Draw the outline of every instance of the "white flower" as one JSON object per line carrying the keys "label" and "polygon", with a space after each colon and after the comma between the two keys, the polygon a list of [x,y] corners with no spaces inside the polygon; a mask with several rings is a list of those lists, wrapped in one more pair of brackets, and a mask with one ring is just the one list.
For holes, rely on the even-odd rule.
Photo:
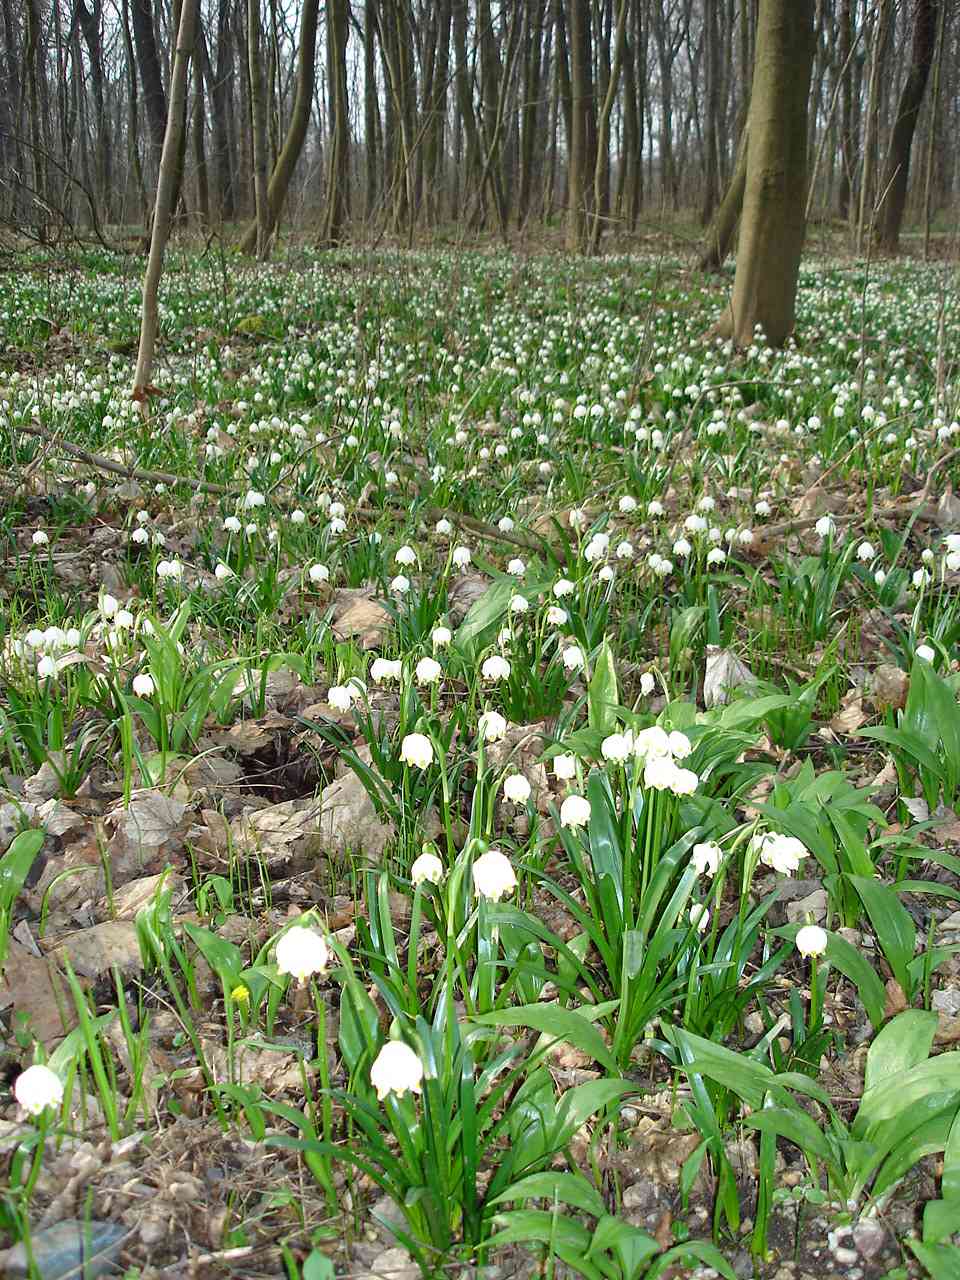
{"label": "white flower", "polygon": [[637,506],[636,499],[629,495],[623,495],[620,499],[618,505],[619,511],[623,514],[629,514],[636,510]]}
{"label": "white flower", "polygon": [[433,683],[439,680],[442,674],[442,668],[440,664],[431,657],[424,657],[417,664],[415,670],[415,675],[418,682],[422,684],[428,684]]}
{"label": "white flower", "polygon": [[928,570],[924,567],[920,567],[912,574],[912,583],[914,587],[919,590],[923,588],[930,580],[931,576]]}
{"label": "white flower", "polygon": [[816,521],[815,527],[815,531],[819,537],[826,538],[833,534],[835,527],[835,523],[830,515],[825,515]]}
{"label": "white flower", "polygon": [[122,630],[129,630],[133,628],[135,619],[133,613],[126,609],[119,609],[116,614],[114,620],[115,627]]}
{"label": "white flower", "polygon": [[138,527],[131,534],[131,541],[136,545],[144,545],[148,543],[150,539],[150,533],[146,528]]}
{"label": "white flower", "polygon": [[560,813],[561,825],[567,827],[577,827],[586,825],[589,821],[591,813],[591,807],[589,802],[585,797],[573,794],[566,797],[561,806]]}
{"label": "white flower", "polygon": [[427,882],[434,884],[439,884],[444,875],[444,868],[441,859],[434,853],[426,851],[418,856],[411,868],[411,879],[414,886]]}
{"label": "white flower", "polygon": [[311,566],[309,570],[309,577],[311,582],[315,584],[328,581],[330,576],[329,570],[327,566],[321,563],[316,563]]}
{"label": "white flower", "polygon": [[117,612],[119,608],[119,601],[111,594],[105,593],[100,596],[99,606],[100,612],[103,617],[107,619],[112,618]]}
{"label": "white flower", "polygon": [[634,752],[637,757],[645,759],[672,755],[669,734],[659,725],[653,725],[645,729],[638,731],[634,737]]}
{"label": "white flower", "polygon": [[611,565],[606,564],[599,570],[598,577],[601,582],[611,582],[615,576],[615,570]]}
{"label": "white flower", "polygon": [[570,780],[576,776],[576,757],[571,754],[561,754],[553,757],[553,770],[555,777],[559,780]]}
{"label": "white flower", "polygon": [[42,679],[55,678],[58,672],[58,664],[56,659],[49,655],[44,655],[39,660],[37,664],[37,676]]}
{"label": "white flower", "polygon": [[215,578],[219,581],[223,582],[235,576],[234,570],[224,562],[221,561],[217,563],[214,572]]}
{"label": "white flower", "polygon": [[644,768],[643,783],[644,787],[658,791],[673,790],[678,770],[671,757],[664,755],[654,755],[647,759]]}
{"label": "white flower", "polygon": [[882,569],[877,569],[874,574],[874,582],[879,587],[883,586],[887,577],[886,572]]}
{"label": "white flower", "polygon": [[651,517],[656,518],[663,516],[665,513],[665,506],[658,500],[654,499],[647,504],[647,512]]}
{"label": "white flower", "polygon": [[633,745],[632,735],[619,733],[615,733],[605,738],[601,745],[601,753],[604,759],[620,763],[626,760],[631,753]]}
{"label": "white flower", "polygon": [[708,527],[708,521],[703,517],[696,514],[692,514],[685,519],[683,526],[686,532],[695,533],[701,533],[706,531]]}
{"label": "white flower", "polygon": [[584,656],[582,650],[577,646],[569,646],[562,651],[562,659],[564,667],[569,671],[574,671],[584,666]]}
{"label": "white flower", "polygon": [[464,570],[470,564],[472,557],[470,549],[465,546],[457,546],[452,553],[452,563],[457,567]]}
{"label": "white flower", "polygon": [[714,547],[708,553],[706,559],[707,566],[722,565],[726,560],[726,553],[722,548]]}
{"label": "white flower", "polygon": [[529,609],[529,602],[525,596],[518,594],[511,597],[509,604],[509,611],[514,614],[525,614]]}
{"label": "white flower", "polygon": [[930,645],[922,644],[916,647],[915,653],[916,657],[930,663],[934,662],[936,655],[935,651]]}
{"label": "white flower", "polygon": [[819,926],[810,924],[802,927],[798,932],[795,939],[795,944],[801,956],[807,958],[814,958],[823,954],[828,944],[828,933]]}
{"label": "white flower", "polygon": [[493,655],[484,661],[481,668],[481,674],[484,680],[497,681],[508,679],[512,668],[508,660],[498,655]]}
{"label": "white flower", "polygon": [[305,523],[307,519],[306,513],[300,509],[295,509],[290,515],[290,522],[294,525],[301,525]]}
{"label": "white flower", "polygon": [[808,855],[808,851],[798,838],[774,833],[769,833],[761,838],[759,858],[760,862],[782,874],[789,876],[798,870],[800,861]]}
{"label": "white flower", "polygon": [[436,522],[435,531],[439,536],[449,536],[453,530],[453,526],[449,519],[441,518]]}
{"label": "white flower", "polygon": [[134,694],[139,697],[148,698],[153,695],[155,687],[154,681],[150,674],[142,672],[133,677],[132,688]]}
{"label": "white flower", "polygon": [[650,672],[643,672],[640,678],[640,688],[642,696],[649,696],[653,691],[655,687],[655,676]]}
{"label": "white flower", "polygon": [[708,909],[704,904],[696,903],[692,903],[689,909],[688,916],[690,922],[697,930],[701,934],[705,932],[709,924],[710,914]]}
{"label": "white flower", "polygon": [[866,541],[861,543],[857,549],[857,558],[864,562],[872,560],[876,554],[875,549],[870,542]]}
{"label": "white flower", "polygon": [[428,737],[419,733],[414,733],[404,736],[401,746],[400,760],[407,765],[421,769],[427,768],[433,762],[433,745]]}
{"label": "white flower", "polygon": [[167,561],[163,560],[158,562],[156,569],[157,576],[162,579],[178,580],[182,578],[183,570],[182,564],[176,560]]}
{"label": "white flower", "polygon": [[761,499],[755,504],[754,511],[757,516],[762,517],[766,517],[770,515],[772,510],[771,504],[766,500]]}
{"label": "white flower", "polygon": [[674,730],[669,733],[667,740],[668,748],[672,756],[676,759],[685,759],[690,753],[692,749],[691,744],[688,737],[681,732]]}
{"label": "white flower", "polygon": [[531,795],[531,786],[527,779],[520,773],[510,775],[504,780],[503,789],[505,799],[517,805],[525,804]]}
{"label": "white flower", "polygon": [[370,672],[370,678],[377,684],[400,679],[402,674],[402,660],[389,660],[379,656],[372,661]]}
{"label": "white flower", "polygon": [[503,516],[497,521],[498,529],[502,532],[508,533],[512,531],[515,526],[514,520],[509,516]]}
{"label": "white flower", "polygon": [[524,561],[518,558],[514,558],[509,561],[507,565],[507,572],[513,576],[521,577],[525,573],[526,567]]}
{"label": "white flower", "polygon": [[423,1064],[413,1050],[403,1042],[391,1040],[384,1045],[370,1069],[370,1080],[381,1102],[391,1092],[401,1096],[407,1092],[420,1093],[424,1070]]}
{"label": "white flower", "polygon": [[561,606],[551,606],[547,608],[546,618],[549,625],[556,626],[564,626],[568,619],[568,614]]}
{"label": "white flower", "polygon": [[246,494],[243,501],[243,505],[244,509],[252,509],[264,506],[266,500],[264,495],[258,491],[251,489]]}
{"label": "white flower", "polygon": [[234,514],[225,518],[223,522],[223,529],[228,532],[234,534],[240,533],[242,528],[241,521]]}
{"label": "white flower", "polygon": [[391,590],[397,594],[404,594],[409,591],[411,584],[409,578],[403,575],[397,575],[390,583]]}
{"label": "white flower", "polygon": [[706,873],[710,878],[715,875],[719,867],[723,852],[715,841],[695,843],[691,852],[691,860],[699,876]]}
{"label": "white flower", "polygon": [[517,888],[517,877],[510,861],[500,850],[492,849],[479,857],[473,864],[472,871],[474,887],[476,894],[496,902]]}
{"label": "white flower", "polygon": [[674,554],[682,559],[686,559],[692,551],[692,545],[686,538],[680,538],[673,543],[672,549]]}
{"label": "white flower", "polygon": [[553,593],[555,597],[559,599],[571,594],[575,589],[575,584],[567,578],[561,578],[553,585]]}
{"label": "white flower", "polygon": [[495,711],[486,711],[478,719],[478,729],[484,741],[491,742],[501,741],[505,736],[507,729],[507,721],[501,714]]}
{"label": "white flower", "polygon": [[431,634],[432,645],[436,649],[448,647],[452,640],[452,633],[450,629],[444,626],[439,626],[434,628]]}
{"label": "white flower", "polygon": [[49,544],[49,536],[45,531],[37,529],[33,534],[31,541],[34,546],[45,546]]}
{"label": "white flower", "polygon": [[396,563],[402,566],[414,566],[417,562],[417,555],[413,548],[408,545],[404,545],[399,548],[395,554],[395,559]]}
{"label": "white flower", "polygon": [[287,974],[301,981],[317,973],[324,973],[329,963],[329,948],[325,939],[315,929],[294,925],[285,932],[276,944],[276,962],[280,974]]}
{"label": "white flower", "polygon": [[341,712],[349,711],[353,704],[356,693],[355,687],[344,685],[336,685],[329,688],[327,696],[327,702],[333,710]]}
{"label": "white flower", "polygon": [[618,559],[631,559],[634,554],[634,549],[633,544],[625,540],[618,543],[616,547],[615,554]]}
{"label": "white flower", "polygon": [[48,1065],[36,1064],[23,1071],[14,1082],[14,1094],[19,1105],[32,1116],[39,1116],[49,1107],[58,1107],[63,1099],[63,1086],[58,1075]]}

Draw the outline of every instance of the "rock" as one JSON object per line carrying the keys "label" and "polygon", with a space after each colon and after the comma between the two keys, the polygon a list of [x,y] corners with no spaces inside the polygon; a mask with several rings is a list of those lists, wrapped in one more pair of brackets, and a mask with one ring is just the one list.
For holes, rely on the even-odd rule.
{"label": "rock", "polygon": [[870,1219],[862,1219],[853,1229],[853,1240],[856,1251],[863,1258],[870,1260],[880,1253],[887,1241],[887,1231],[878,1221]]}
{"label": "rock", "polygon": [[939,929],[940,933],[945,934],[956,934],[960,933],[960,910],[952,913],[941,922]]}
{"label": "rock", "polygon": [[707,647],[703,685],[703,698],[705,707],[709,708],[726,704],[729,700],[731,693],[738,690],[755,686],[756,678],[746,664],[731,650],[709,645]]}
{"label": "rock", "polygon": [[[27,778],[24,784],[24,795],[29,802],[38,805],[61,795],[61,779],[48,758],[33,776]],[[64,753],[51,753],[51,759],[55,758],[62,775],[67,771]]]}
{"label": "rock", "polygon": [[451,625],[458,626],[475,603],[483,597],[491,585],[490,580],[479,574],[465,574],[456,578],[450,585],[448,596],[448,612]]}
{"label": "rock", "polygon": [[822,921],[826,918],[828,903],[828,896],[826,890],[818,889],[805,897],[786,904],[786,916],[789,923],[806,923],[808,918],[816,922]]}
{"label": "rock", "polygon": [[67,959],[78,974],[95,979],[116,966],[124,974],[140,973],[142,962],[135,923],[131,920],[116,920],[104,922],[71,934],[59,940],[54,954],[58,960]]}
{"label": "rock", "polygon": [[371,1265],[370,1276],[380,1277],[384,1280],[419,1280],[420,1270],[405,1248],[395,1247],[385,1251],[379,1255]]}
{"label": "rock", "polygon": [[384,1195],[371,1207],[371,1213],[376,1223],[378,1234],[385,1240],[393,1240],[396,1236],[396,1228],[404,1228],[406,1221],[402,1212],[395,1202],[390,1196]]}
{"label": "rock", "polygon": [[894,709],[900,709],[905,706],[909,689],[909,678],[908,674],[892,664],[883,663],[877,666],[873,674],[872,689],[875,702]]}
{"label": "rock", "polygon": [[960,1013],[960,990],[953,988],[943,990],[934,990],[931,995],[931,1002],[932,1008],[945,1014],[949,1017],[957,1017]]}
{"label": "rock", "polygon": [[338,856],[345,856],[351,850],[361,852],[377,862],[382,858],[385,847],[395,836],[393,824],[381,820],[367,791],[358,775],[350,772],[327,786],[322,790],[317,825],[320,849]]}
{"label": "rock", "polygon": [[15,837],[23,830],[25,819],[29,821],[36,811],[33,805],[7,803],[0,806],[0,854],[6,852]]}
{"label": "rock", "polygon": [[[120,1246],[127,1233],[124,1227],[114,1223],[92,1220],[88,1222],[70,1219],[32,1234],[32,1249],[37,1275],[43,1280],[66,1280],[67,1276],[79,1275],[96,1277],[113,1268]],[[13,1247],[7,1256],[5,1275],[13,1280],[31,1275],[25,1249],[22,1243]]]}

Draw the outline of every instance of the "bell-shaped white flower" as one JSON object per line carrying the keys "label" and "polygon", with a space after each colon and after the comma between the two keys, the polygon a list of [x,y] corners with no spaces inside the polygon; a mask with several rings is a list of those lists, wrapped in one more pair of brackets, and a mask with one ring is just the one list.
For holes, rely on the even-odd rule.
{"label": "bell-shaped white flower", "polygon": [[401,762],[415,768],[426,769],[433,761],[434,755],[432,743],[427,736],[419,733],[413,733],[405,736],[401,744],[400,757]]}
{"label": "bell-shaped white flower", "polygon": [[276,960],[279,972],[303,981],[315,974],[325,972],[329,962],[329,947],[322,935],[312,928],[296,925],[288,929],[276,944]]}
{"label": "bell-shaped white flower", "polygon": [[423,851],[411,866],[411,879],[414,886],[427,882],[438,885],[444,874],[444,868],[441,860],[436,854],[429,851]]}
{"label": "bell-shaped white flower", "polygon": [[810,924],[802,927],[798,932],[795,939],[795,944],[801,956],[807,958],[816,958],[824,953],[828,944],[828,935],[826,931],[817,925]]}
{"label": "bell-shaped white flower", "polygon": [[501,740],[505,737],[507,729],[507,721],[501,714],[495,711],[486,711],[479,717],[478,728],[483,740],[487,742],[496,742]]}
{"label": "bell-shaped white flower", "polygon": [[503,787],[504,798],[517,805],[525,804],[531,795],[531,786],[528,780],[520,773],[510,775],[504,780]]}
{"label": "bell-shaped white flower", "polygon": [[35,1064],[24,1071],[18,1076],[14,1084],[14,1094],[19,1105],[32,1116],[36,1117],[42,1114],[47,1108],[60,1106],[64,1092],[62,1083],[58,1075],[48,1066],[41,1064]]}
{"label": "bell-shaped white flower", "polygon": [[584,826],[590,821],[591,807],[589,802],[586,798],[576,794],[572,794],[566,797],[561,806],[560,813],[561,825],[567,827],[577,827]]}
{"label": "bell-shaped white flower", "polygon": [[475,891],[478,895],[496,902],[513,891],[517,885],[517,877],[510,860],[499,850],[491,849],[475,860],[472,869],[473,880]]}
{"label": "bell-shaped white flower", "polygon": [[390,1040],[382,1047],[370,1070],[370,1079],[379,1100],[383,1101],[390,1092],[401,1096],[407,1092],[420,1093],[424,1071],[423,1064],[413,1050],[404,1042]]}

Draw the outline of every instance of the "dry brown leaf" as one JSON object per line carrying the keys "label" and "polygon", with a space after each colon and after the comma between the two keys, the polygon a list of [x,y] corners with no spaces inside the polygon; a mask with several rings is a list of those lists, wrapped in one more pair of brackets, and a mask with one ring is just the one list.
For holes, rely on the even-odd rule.
{"label": "dry brown leaf", "polygon": [[857,693],[845,707],[833,717],[829,723],[831,729],[838,734],[850,735],[856,732],[869,718],[868,714],[864,711],[861,696]]}
{"label": "dry brown leaf", "polygon": [[363,650],[378,647],[385,632],[392,624],[391,616],[381,603],[365,593],[344,590],[337,592],[334,601],[334,619],[332,630],[335,638],[341,641],[357,637]]}
{"label": "dry brown leaf", "polygon": [[136,928],[132,920],[110,920],[54,940],[56,944],[51,954],[59,961],[68,960],[75,971],[85,977],[96,978],[108,972],[115,966],[123,973],[132,974],[140,971],[142,963]]}
{"label": "dry brown leaf", "polygon": [[746,664],[731,649],[722,649],[715,646],[707,646],[705,670],[703,685],[703,697],[705,706],[709,708],[727,703],[731,693],[739,689],[752,687],[756,683],[756,679]]}
{"label": "dry brown leaf", "polygon": [[38,958],[13,939],[9,940],[4,975],[0,985],[0,1008],[12,1008],[15,1013],[29,1015],[31,1032],[48,1048],[61,1039],[76,1025],[76,1014],[71,1000],[54,965],[47,958]]}
{"label": "dry brown leaf", "polygon": [[885,985],[886,997],[884,1008],[884,1017],[890,1017],[904,1011],[908,1007],[905,995],[900,985],[895,979],[890,978]]}

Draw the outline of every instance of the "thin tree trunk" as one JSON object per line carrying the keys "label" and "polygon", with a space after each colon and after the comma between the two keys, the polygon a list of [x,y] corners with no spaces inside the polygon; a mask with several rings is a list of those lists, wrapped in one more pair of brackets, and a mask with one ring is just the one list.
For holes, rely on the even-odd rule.
{"label": "thin tree trunk", "polygon": [[328,245],[335,245],[340,241],[349,201],[349,131],[346,54],[348,35],[348,0],[327,0],[327,52],[329,111],[331,124],[328,158],[326,202],[321,241]]}
{"label": "thin tree trunk", "polygon": [[187,82],[190,58],[193,49],[199,0],[182,0],[171,78],[168,114],[161,156],[148,261],[144,279],[139,346],[132,391],[133,400],[144,402],[152,374],[158,325],[158,291],[178,186],[177,172],[181,143],[185,128]]}
{"label": "thin tree trunk", "polygon": [[268,196],[268,135],[266,89],[262,48],[262,24],[260,0],[247,0],[247,48],[251,111],[255,213],[253,245],[249,247],[249,232],[241,242],[241,248],[245,253],[254,250],[262,261],[268,256],[270,234]]}
{"label": "thin tree trunk", "polygon": [[734,170],[724,195],[714,214],[711,224],[704,238],[698,265],[700,271],[719,271],[732,247],[742,210],[746,181],[749,126],[741,134]]}
{"label": "thin tree trunk", "polygon": [[912,145],[936,44],[939,0],[915,0],[913,36],[910,67],[902,91],[890,140],[881,184],[880,205],[878,213],[878,245],[884,252],[897,253],[907,194]]}

